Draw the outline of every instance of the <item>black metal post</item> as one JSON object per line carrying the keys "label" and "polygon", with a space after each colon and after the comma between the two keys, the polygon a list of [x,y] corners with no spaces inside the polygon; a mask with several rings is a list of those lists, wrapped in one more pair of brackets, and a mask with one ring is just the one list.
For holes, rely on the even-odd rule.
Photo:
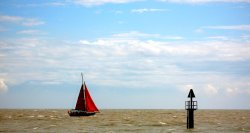
{"label": "black metal post", "polygon": [[188,110],[187,113],[188,111],[187,122],[187,128],[189,129],[190,128],[194,128],[194,110]]}
{"label": "black metal post", "polygon": [[194,110],[198,109],[197,108],[197,101],[193,101],[193,99],[191,98],[195,97],[195,96],[192,89],[191,89],[188,96],[190,99],[190,101],[186,101],[186,105],[185,106],[187,107],[185,107],[187,111],[187,129],[194,128]]}

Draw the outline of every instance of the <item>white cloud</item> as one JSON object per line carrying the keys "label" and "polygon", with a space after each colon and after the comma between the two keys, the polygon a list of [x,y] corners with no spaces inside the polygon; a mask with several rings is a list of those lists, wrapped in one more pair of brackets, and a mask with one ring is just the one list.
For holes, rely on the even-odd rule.
{"label": "white cloud", "polygon": [[43,34],[41,31],[37,30],[23,30],[16,32],[19,34],[26,34],[33,35],[36,34],[34,35],[39,34]]}
{"label": "white cloud", "polygon": [[12,16],[4,15],[0,15],[0,22],[3,22],[10,23],[8,22],[12,23],[16,23],[24,26],[36,26],[45,24],[46,23],[37,19],[31,18],[26,18],[18,16]]}
{"label": "white cloud", "polygon": [[96,6],[110,3],[117,4],[129,3],[131,2],[142,1],[140,0],[73,0],[74,2],[74,3],[85,6]]}
{"label": "white cloud", "polygon": [[112,35],[115,37],[128,38],[133,38],[148,37],[152,37],[153,38],[160,37],[160,35],[158,34],[149,34],[136,31],[131,31],[129,32],[116,34]]}
{"label": "white cloud", "polygon": [[246,39],[250,39],[250,35],[242,35],[241,38]]}
{"label": "white cloud", "polygon": [[250,89],[246,89],[245,93],[249,94],[250,96]]}
{"label": "white cloud", "polygon": [[80,40],[79,43],[82,44],[89,44],[91,43],[87,40]]}
{"label": "white cloud", "polygon": [[244,30],[249,31],[250,29],[250,25],[227,25],[223,26],[207,26],[202,28],[211,29],[226,30]]}
{"label": "white cloud", "polygon": [[140,9],[132,9],[131,12],[134,13],[140,13],[153,12],[162,12],[166,11],[166,9],[162,9],[150,8],[142,8]]}
{"label": "white cloud", "polygon": [[205,88],[205,92],[208,94],[214,95],[218,94],[218,88],[217,88],[211,84],[208,84]]}
{"label": "white cloud", "polygon": [[49,2],[44,4],[46,6],[65,6],[67,4],[63,2]]}
{"label": "white cloud", "polygon": [[0,79],[0,92],[5,92],[9,89],[8,88],[6,84],[3,79]]}
{"label": "white cloud", "polygon": [[35,7],[33,8],[38,7],[44,7],[48,6],[57,7],[65,6],[71,2],[69,1],[56,1],[54,2],[39,3],[35,3],[23,4],[15,5],[18,7]]}
{"label": "white cloud", "polygon": [[227,2],[231,3],[244,2],[249,3],[250,1],[250,0],[162,0],[160,1],[166,2],[181,3],[188,3],[192,4],[201,3],[207,3],[222,2]]}
{"label": "white cloud", "polygon": [[[204,30],[210,30],[208,29],[213,30],[228,30],[243,31],[250,31],[250,25],[220,25],[216,26],[204,26],[199,28],[193,31],[197,33],[202,33],[206,31]],[[214,38],[218,39],[220,38],[221,40],[222,38],[225,39],[225,36],[215,36],[211,38],[216,39]]]}
{"label": "white cloud", "polygon": [[173,40],[180,40],[185,39],[183,37],[179,36],[163,36],[162,39]]}
{"label": "white cloud", "polygon": [[23,18],[18,16],[12,16],[4,15],[0,15],[0,21],[5,22],[19,22],[23,20]]}
{"label": "white cloud", "polygon": [[201,28],[197,28],[199,29],[194,30],[194,32],[199,33],[203,33],[205,31]]}
{"label": "white cloud", "polygon": [[226,91],[227,93],[232,94],[238,93],[238,88],[227,88]]}
{"label": "white cloud", "polygon": [[34,47],[40,45],[38,44],[43,44],[44,41],[37,38],[22,38],[15,41],[18,41],[15,43],[21,45],[19,46],[23,46]]}
{"label": "white cloud", "polygon": [[[184,41],[168,42],[167,40],[161,41],[156,41],[153,39],[164,38],[164,36],[157,34],[150,34],[138,32],[132,31],[134,32],[122,33],[113,35],[109,38],[100,38],[93,41],[85,40],[80,40],[79,44],[86,44],[89,46],[85,46],[84,53],[93,57],[97,56],[98,57],[106,57],[111,55],[114,56],[123,56],[127,57],[138,56],[149,56],[172,57],[179,58],[184,57],[192,60],[201,61],[242,61],[250,59],[250,48],[248,42],[242,42],[222,40],[213,41],[209,40],[192,42],[193,41]],[[35,41],[35,43],[27,43],[30,44],[35,44],[40,41]],[[33,40],[27,41],[29,42]]]}
{"label": "white cloud", "polygon": [[35,19],[25,19],[22,23],[22,25],[27,26],[36,26],[45,24],[45,22]]}
{"label": "white cloud", "polygon": [[132,39],[136,39],[143,38],[152,39],[150,38],[155,39],[160,39],[175,40],[180,40],[184,38],[180,36],[165,36],[158,34],[152,34],[144,33],[137,31],[130,31],[130,32],[115,34],[113,35],[114,37]]}
{"label": "white cloud", "polygon": [[245,34],[247,35],[242,35],[241,38],[246,41],[250,43],[250,35]]}
{"label": "white cloud", "polygon": [[[86,40],[81,40],[73,43],[86,44],[89,46],[79,45],[75,45],[78,47],[85,47],[84,52],[92,56],[96,56],[90,54],[95,54],[105,56],[111,55],[115,56],[116,53],[119,53],[118,56],[123,55],[130,56],[141,55],[141,54],[145,55],[166,57],[170,56],[179,57],[183,57],[192,59],[197,60],[202,60],[206,61],[206,60],[229,61],[235,61],[246,60],[250,59],[250,48],[248,42],[228,41],[224,40],[210,41],[212,40],[206,41],[195,41],[197,42],[189,41],[183,41],[169,42],[166,40],[159,41],[155,41],[154,39],[163,38],[167,37],[157,34],[150,34],[133,31],[132,32],[116,34],[113,35],[109,38],[100,38],[92,41]],[[19,47],[21,46],[38,47],[39,45],[44,43],[44,41],[37,38],[20,38],[22,39],[14,40],[16,45],[17,43]],[[32,33],[37,31],[23,31],[20,33]],[[70,46],[65,48],[71,48]],[[114,52],[118,50],[120,52]]]}
{"label": "white cloud", "polygon": [[[112,35],[106,38],[99,38],[91,40],[81,40],[73,42],[50,42],[37,38],[25,38],[14,40],[5,41],[0,47],[0,51],[5,55],[0,58],[4,58],[0,67],[1,70],[9,70],[7,75],[8,83],[13,83],[18,84],[23,82],[32,80],[39,81],[46,83],[53,82],[75,82],[79,79],[74,75],[78,75],[81,71],[85,73],[88,80],[96,84],[106,86],[128,88],[159,88],[165,86],[180,86],[186,90],[192,88],[202,94],[202,90],[206,90],[207,94],[218,94],[226,90],[226,88],[239,88],[239,90],[246,89],[246,81],[248,81],[248,77],[236,80],[232,78],[227,79],[226,77],[233,77],[230,72],[221,72],[216,73],[217,69],[213,71],[201,70],[196,70],[195,66],[189,69],[184,66],[193,64],[191,63],[222,62],[229,62],[248,61],[250,58],[250,50],[249,43],[238,41],[226,41],[222,40],[214,41],[209,40],[203,41],[193,41],[183,40],[179,41],[157,40],[163,35],[157,34],[151,34],[139,32],[129,32]],[[221,91],[217,91],[219,87]],[[221,83],[218,86],[217,82]],[[15,81],[10,82],[11,79]],[[183,64],[183,66],[177,64]]]}
{"label": "white cloud", "polygon": [[225,36],[211,36],[206,38],[211,39],[215,39],[218,40],[216,39],[221,40],[227,40],[229,39]]}
{"label": "white cloud", "polygon": [[194,85],[188,84],[189,85],[184,85],[180,87],[179,86],[180,91],[181,91],[186,94],[189,94],[187,93],[191,90],[189,89],[194,89]]}

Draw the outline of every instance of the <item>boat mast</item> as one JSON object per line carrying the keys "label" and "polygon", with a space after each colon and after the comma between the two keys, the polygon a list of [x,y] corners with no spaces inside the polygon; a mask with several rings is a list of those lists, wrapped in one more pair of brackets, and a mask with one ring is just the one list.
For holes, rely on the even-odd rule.
{"label": "boat mast", "polygon": [[83,73],[81,73],[82,79],[82,85],[83,83]]}
{"label": "boat mast", "polygon": [[86,110],[86,102],[85,89],[85,83],[83,79],[83,73],[81,73],[82,79],[83,90],[84,102],[84,110]]}

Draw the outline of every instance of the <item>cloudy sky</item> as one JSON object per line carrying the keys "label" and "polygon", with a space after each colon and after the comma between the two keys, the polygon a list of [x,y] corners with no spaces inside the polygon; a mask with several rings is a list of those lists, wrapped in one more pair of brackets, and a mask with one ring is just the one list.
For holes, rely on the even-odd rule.
{"label": "cloudy sky", "polygon": [[83,72],[85,81],[96,104],[99,108],[121,108],[180,109],[184,108],[184,102],[187,98],[189,89],[194,89],[199,108],[206,109],[250,109],[250,0],[114,0],[71,0],[51,1],[41,0],[37,1],[17,0],[0,1],[0,108],[74,108],[81,84],[81,72]]}

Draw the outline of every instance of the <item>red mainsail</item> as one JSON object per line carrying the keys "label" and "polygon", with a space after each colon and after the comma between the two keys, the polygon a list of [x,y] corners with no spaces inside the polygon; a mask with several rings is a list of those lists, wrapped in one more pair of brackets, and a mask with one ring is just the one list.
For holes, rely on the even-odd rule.
{"label": "red mainsail", "polygon": [[86,107],[86,111],[89,112],[99,112],[99,111],[96,106],[91,97],[87,88],[86,84],[84,84],[85,86],[85,93]]}
{"label": "red mainsail", "polygon": [[92,99],[90,95],[86,85],[85,82],[84,83],[81,87],[81,90],[80,90],[78,98],[75,109],[77,110],[81,110],[89,112],[99,112],[99,111]]}

